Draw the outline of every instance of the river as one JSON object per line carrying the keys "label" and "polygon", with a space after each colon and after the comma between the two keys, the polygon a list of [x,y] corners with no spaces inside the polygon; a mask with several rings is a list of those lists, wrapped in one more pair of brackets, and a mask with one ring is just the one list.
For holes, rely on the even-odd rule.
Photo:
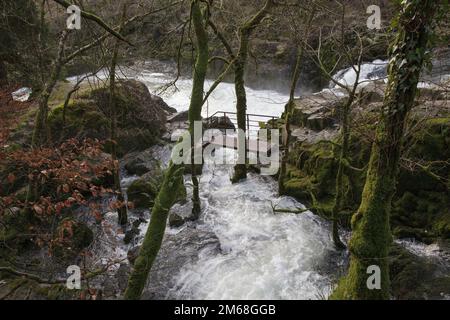
{"label": "river", "polygon": [[[198,222],[190,222],[179,228],[167,228],[162,247],[149,278],[144,294],[146,299],[326,299],[348,263],[347,252],[336,252],[330,239],[330,224],[308,211],[302,214],[284,213],[273,214],[272,205],[287,208],[303,208],[302,204],[292,198],[278,196],[276,180],[251,173],[245,183],[230,184],[231,166],[222,164],[206,163],[200,183],[202,212]],[[147,221],[139,226],[140,233],[130,245],[123,244],[124,233],[116,226],[116,213],[108,212],[102,225],[109,231],[100,236],[95,249],[95,262],[104,264],[111,260],[123,260],[122,266],[116,270],[116,279],[121,270],[130,271],[126,262],[127,252],[142,241],[149,222],[149,211],[132,211],[131,221],[143,218]],[[288,95],[274,91],[247,88],[248,100],[248,112],[279,117],[288,99]],[[173,73],[156,68],[147,68],[143,70],[122,69],[122,75],[144,82],[152,93],[156,94],[173,79]],[[212,94],[202,116],[212,115],[216,111],[235,111],[235,96],[233,83],[222,83]],[[174,88],[165,91],[162,96],[166,103],[180,111],[187,110],[192,82],[189,78],[180,78]],[[378,61],[364,66],[363,78],[372,79],[385,77],[385,62]],[[350,83],[354,77],[350,68],[336,73],[336,79]],[[163,163],[167,163],[171,148],[167,146],[157,151],[158,156]],[[188,202],[174,206],[173,210],[182,215],[190,212],[191,208]],[[219,149],[216,156],[235,157],[233,150]],[[125,189],[136,178],[124,175],[122,183]],[[190,178],[185,176],[189,199],[190,187]],[[126,275],[122,275],[121,291],[126,285]],[[342,234],[343,239],[347,238],[349,234]],[[213,82],[208,80],[207,87]],[[100,74],[100,79],[107,77]]]}

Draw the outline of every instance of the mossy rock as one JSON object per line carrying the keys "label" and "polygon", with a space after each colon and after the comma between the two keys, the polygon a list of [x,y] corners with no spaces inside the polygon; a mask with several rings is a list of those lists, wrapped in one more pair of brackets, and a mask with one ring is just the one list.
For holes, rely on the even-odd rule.
{"label": "mossy rock", "polygon": [[[135,207],[139,209],[147,209],[152,207],[160,189],[161,185],[163,181],[163,172],[159,167],[150,172],[147,173],[140,178],[136,180],[128,187],[127,191],[128,201],[133,202]],[[177,192],[178,196],[176,201],[179,202],[185,201],[187,196],[187,190],[183,182],[178,189],[173,192]]]}
{"label": "mossy rock", "polygon": [[[135,150],[144,150],[158,142],[165,131],[165,125],[169,107],[159,98],[151,95],[144,83],[132,80],[118,81],[116,94],[117,118],[118,125],[117,136],[118,152],[122,155]],[[102,140],[109,140],[111,122],[109,100],[109,88],[105,87],[85,92],[69,103],[66,112],[66,125],[63,129],[63,106],[60,105],[52,110],[49,116],[49,123],[53,137],[68,138],[83,138],[87,137]],[[106,145],[105,150],[110,151],[111,145]]]}
{"label": "mossy rock", "polygon": [[390,251],[389,260],[391,287],[391,294],[395,299],[408,300],[437,299],[442,299],[444,294],[450,294],[450,276],[444,276],[445,270],[441,270],[439,263],[424,257],[416,256],[397,244],[393,244]]}
{"label": "mossy rock", "polygon": [[433,230],[436,234],[442,238],[449,239],[450,239],[450,212],[446,212],[437,218],[435,222],[433,224]]}
{"label": "mossy rock", "polygon": [[[428,243],[435,241],[439,238],[445,238],[449,237],[448,226],[448,219],[450,203],[450,182],[437,181],[432,175],[418,168],[413,171],[409,171],[402,166],[399,171],[397,189],[392,202],[391,223],[394,235],[401,238],[413,238]],[[334,141],[321,141],[315,144],[298,141],[291,145],[288,157],[288,169],[284,181],[285,193],[302,201],[311,203],[310,191],[314,193],[316,207],[326,203],[335,196],[335,181],[338,165],[337,158],[339,154],[339,139]],[[344,180],[345,197],[344,202],[344,209],[341,214],[343,225],[349,226],[349,218],[359,207],[367,173],[366,169],[370,158],[371,144],[367,137],[373,135],[375,128],[374,122],[376,118],[369,115],[363,117],[359,124],[359,130],[351,132],[348,162],[353,166],[364,170],[346,170]],[[445,164],[450,157],[450,122],[448,118],[436,118],[426,120],[418,126],[419,130],[410,137],[406,144],[410,146],[404,156],[412,160],[429,161],[437,164],[431,169],[437,174],[450,180],[450,165]]]}
{"label": "mossy rock", "polygon": [[309,178],[294,178],[288,179],[284,181],[284,187],[285,195],[291,196],[301,201],[311,202],[312,200],[310,193],[313,186]]}
{"label": "mossy rock", "polygon": [[159,165],[155,164],[155,165],[152,169],[152,171],[148,172],[138,179],[133,182],[128,188],[127,191],[128,201],[133,202],[136,208],[148,208],[152,207],[155,199],[157,195],[163,180],[163,172]]}
{"label": "mossy rock", "polygon": [[394,235],[400,238],[414,238],[420,241],[427,243],[433,242],[437,238],[449,238],[450,215],[449,206],[450,205],[447,193],[441,192],[421,191],[417,195],[410,192],[406,192],[397,200],[393,202],[391,217]]}
{"label": "mossy rock", "polygon": [[144,177],[135,181],[129,186],[127,190],[128,200],[132,202],[136,208],[150,208],[153,204],[154,200],[156,197],[159,187],[160,186],[151,181],[147,181]]}

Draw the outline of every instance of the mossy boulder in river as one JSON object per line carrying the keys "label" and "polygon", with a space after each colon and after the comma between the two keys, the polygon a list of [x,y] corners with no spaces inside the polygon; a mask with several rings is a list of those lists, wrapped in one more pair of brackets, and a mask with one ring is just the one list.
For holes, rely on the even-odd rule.
{"label": "mossy boulder in river", "polygon": [[[132,80],[118,81],[116,96],[118,115],[118,124],[117,141],[119,148],[119,153],[123,154],[137,150],[143,150],[155,144],[165,132],[166,116],[174,112],[161,98],[151,95],[144,83]],[[53,109],[49,117],[49,121],[53,137],[71,138],[69,137],[83,138],[87,137],[108,140],[111,123],[109,103],[109,88],[105,87],[86,91],[70,102],[66,110],[66,123],[63,125],[63,117],[64,109],[62,105]]]}
{"label": "mossy boulder in river", "polygon": [[163,176],[161,171],[155,171],[147,173],[138,179],[133,182],[127,189],[128,201],[132,201],[136,208],[148,208],[152,206],[162,182]]}
{"label": "mossy boulder in river", "polygon": [[[163,171],[159,167],[155,167],[152,171],[145,174],[130,185],[127,190],[128,201],[132,201],[136,208],[143,208],[147,209],[153,206],[156,197],[158,193],[162,183],[163,179]],[[185,185],[181,184],[179,190],[172,190],[178,194],[177,201],[183,201],[187,198],[187,193]]]}

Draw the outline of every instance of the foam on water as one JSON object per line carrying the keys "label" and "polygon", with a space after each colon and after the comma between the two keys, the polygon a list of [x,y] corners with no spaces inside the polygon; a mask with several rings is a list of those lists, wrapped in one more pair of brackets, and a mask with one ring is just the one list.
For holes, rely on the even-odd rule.
{"label": "foam on water", "polygon": [[[387,61],[379,60],[377,59],[370,63],[361,64],[361,68],[360,72],[359,83],[364,84],[376,80],[386,78],[386,70],[388,62]],[[351,86],[355,84],[356,78],[356,74],[355,70],[351,67],[341,70],[334,75],[333,79],[347,86]],[[335,88],[338,86],[334,83],[330,83],[331,88]]]}
{"label": "foam on water", "polygon": [[[310,212],[298,215],[292,213],[274,214],[271,204],[284,208],[302,207],[301,204],[290,198],[277,196],[275,180],[251,174],[248,180],[239,184],[232,185],[229,180],[230,166],[205,165],[201,186],[201,196],[204,210],[199,227],[215,233],[220,242],[220,252],[207,248],[201,251],[197,261],[184,266],[176,278],[176,285],[170,292],[174,297],[188,299],[315,299],[327,296],[331,287],[333,271],[321,272],[321,268],[330,256],[336,253],[331,242],[327,225]],[[223,151],[233,157],[234,151],[221,149],[216,152],[219,157]],[[335,272],[339,270],[339,259],[335,259]]]}

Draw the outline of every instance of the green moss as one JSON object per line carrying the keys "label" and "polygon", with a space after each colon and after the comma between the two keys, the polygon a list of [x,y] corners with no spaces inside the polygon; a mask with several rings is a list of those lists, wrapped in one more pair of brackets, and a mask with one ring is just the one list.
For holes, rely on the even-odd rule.
{"label": "green moss", "polygon": [[447,212],[438,217],[434,223],[433,224],[433,231],[439,236],[443,238],[450,239],[450,213],[448,210]]}
{"label": "green moss", "polygon": [[391,288],[391,295],[396,299],[406,300],[429,299],[443,299],[442,294],[448,294],[450,291],[450,276],[443,275],[439,270],[439,266],[431,262],[426,258],[421,257],[414,255],[399,245],[394,244],[390,250],[389,261]]}
{"label": "green moss", "polygon": [[[148,106],[150,96],[146,87],[138,82],[128,81],[118,83],[116,98],[118,123],[117,141],[118,145],[118,154],[122,155],[132,150],[143,150],[158,142],[158,138],[164,130],[164,115],[156,114],[153,108]],[[88,137],[103,140],[109,139],[111,122],[110,117],[108,88],[98,88],[81,93],[76,99],[71,100],[66,109],[66,124],[63,129],[63,103],[56,106],[49,115],[49,123],[54,140],[59,138],[65,139],[73,137],[82,138]],[[110,149],[107,144],[104,150],[109,151]]]}
{"label": "green moss", "polygon": [[127,193],[129,201],[133,202],[136,208],[148,208],[152,206],[155,198],[157,194],[159,187],[158,185],[151,181],[147,181],[144,179],[140,179],[133,182],[128,188]]}

